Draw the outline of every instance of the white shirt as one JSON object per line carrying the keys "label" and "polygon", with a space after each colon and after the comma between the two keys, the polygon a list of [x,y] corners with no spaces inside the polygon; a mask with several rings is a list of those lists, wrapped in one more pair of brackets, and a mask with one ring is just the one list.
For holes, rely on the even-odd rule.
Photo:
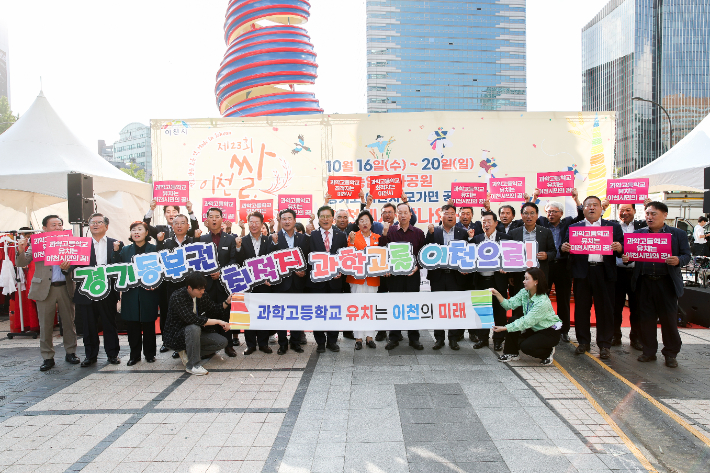
{"label": "white shirt", "polygon": [[[592,254],[588,255],[588,262],[594,262],[599,263],[603,262],[603,255],[597,254]],[[585,225],[588,226],[597,226],[601,227],[601,219],[598,219],[596,222],[592,223],[585,219]]]}
{"label": "white shirt", "polygon": [[706,240],[699,237],[702,235],[704,235],[705,231],[704,227],[699,224],[697,224],[694,228],[693,237],[694,235],[694,243],[699,244],[706,243]]}
{"label": "white shirt", "polygon": [[252,241],[252,245],[253,245],[255,251],[255,255],[259,255],[260,248],[261,242],[261,234],[255,239],[250,233],[250,237]]}
{"label": "white shirt", "polygon": [[455,226],[451,228],[451,230],[447,232],[443,226],[442,227],[444,245],[448,245],[453,239],[454,241],[454,234]]}
{"label": "white shirt", "polygon": [[92,238],[92,242],[96,258],[97,265],[105,265],[108,263],[107,258],[107,237],[104,235],[100,240],[96,240]]}
{"label": "white shirt", "polygon": [[[327,248],[332,248],[333,234],[333,227],[329,228],[331,229],[326,230],[322,228],[320,229],[322,233],[324,244]],[[326,240],[328,241],[326,245]]]}
{"label": "white shirt", "polygon": [[[490,236],[487,236],[484,231],[484,241],[489,241],[496,242],[496,230],[494,230]],[[488,277],[493,276],[495,272],[493,271],[482,271],[480,272],[481,276]]]}
{"label": "white shirt", "polygon": [[[633,219],[629,224],[625,224],[623,221],[619,221],[621,227],[624,234],[629,233],[633,233],[635,230],[634,223]],[[617,266],[624,268],[633,268],[635,264],[634,262],[630,262],[627,266],[623,263],[622,258],[617,257],[616,262]]]}

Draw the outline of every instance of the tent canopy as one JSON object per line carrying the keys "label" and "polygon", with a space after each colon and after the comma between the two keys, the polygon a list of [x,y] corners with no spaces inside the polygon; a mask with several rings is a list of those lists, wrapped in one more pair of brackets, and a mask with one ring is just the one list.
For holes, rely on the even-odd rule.
{"label": "tent canopy", "polygon": [[649,178],[650,192],[673,191],[704,191],[704,168],[710,167],[710,118],[709,114],[686,136],[667,152],[649,164],[623,177],[626,178]]}

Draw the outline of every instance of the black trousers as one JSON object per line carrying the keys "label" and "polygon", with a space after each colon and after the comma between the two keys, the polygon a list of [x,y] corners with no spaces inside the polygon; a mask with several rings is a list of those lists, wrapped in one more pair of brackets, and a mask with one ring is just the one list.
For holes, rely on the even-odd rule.
{"label": "black trousers", "polygon": [[258,347],[264,347],[268,346],[269,336],[269,331],[263,330],[245,330],[244,335],[247,347],[252,348],[256,348],[258,343]]}
{"label": "black trousers", "polygon": [[630,316],[629,315],[631,329],[629,338],[632,341],[638,340],[640,336],[640,324],[637,298],[635,292],[631,288],[631,279],[633,272],[633,268],[624,268],[617,266],[617,279],[615,288],[614,307],[614,337],[620,339],[622,336],[621,327],[623,320],[623,310],[628,295],[628,301]]}
{"label": "black trousers", "polygon": [[130,359],[141,360],[141,348],[145,358],[156,357],[156,341],[155,322],[146,322],[126,321],[127,332],[130,349]]}
{"label": "black trousers", "polygon": [[[339,331],[313,331],[314,338],[317,345],[336,344],[338,339]],[[322,288],[318,290],[311,288],[310,293],[327,293],[340,292],[333,289],[327,284]],[[342,291],[342,286],[340,287],[341,291]],[[342,279],[345,276],[341,276]]]}
{"label": "black trousers", "polygon": [[575,318],[575,331],[578,344],[591,345],[591,309],[593,304],[595,310],[597,334],[596,341],[599,348],[610,348],[614,329],[613,305],[615,290],[615,282],[606,280],[604,264],[589,265],[587,278],[574,278]]}
{"label": "black trousers", "polygon": [[552,327],[535,332],[530,329],[523,332],[506,332],[505,347],[505,354],[518,354],[518,349],[529,356],[544,360],[549,357],[552,352],[552,348],[558,345],[561,335],[560,331],[556,330]]}
{"label": "black trousers", "polygon": [[[439,272],[436,278],[431,280],[430,281],[431,292],[456,291],[461,291],[465,289],[459,284],[458,277],[458,273],[454,270],[438,270]],[[448,337],[449,341],[457,341],[462,329],[448,329]],[[434,336],[437,341],[441,340],[441,341],[445,340],[446,330],[434,330]]]}
{"label": "black trousers", "polygon": [[[507,289],[507,288],[496,282],[495,275],[488,277],[483,276],[479,273],[475,273],[475,280],[476,290],[480,290],[494,288],[504,295]],[[507,314],[496,298],[493,298],[492,304],[495,326],[502,326],[507,324]],[[477,335],[479,340],[486,342],[489,340],[491,329],[488,328],[484,329],[479,329],[469,330],[469,333],[473,333]],[[497,342],[501,342],[504,340],[505,336],[504,332],[493,332],[493,340]]]}
{"label": "black trousers", "polygon": [[552,260],[549,264],[549,287],[551,290],[554,283],[555,288],[557,308],[557,315],[561,320],[563,325],[560,331],[561,334],[567,334],[570,329],[570,303],[572,287],[572,280],[571,273],[567,265],[567,259]]}
{"label": "black trousers", "polygon": [[708,243],[693,243],[692,248],[692,252],[693,256],[708,256]]}
{"label": "black trousers", "polygon": [[117,313],[115,300],[112,305],[112,303],[103,300],[101,301],[92,302],[88,305],[76,305],[75,310],[76,314],[81,316],[83,323],[83,339],[85,350],[85,356],[90,359],[97,358],[100,345],[98,323],[100,319],[103,331],[104,349],[109,358],[118,356],[120,349],[116,323],[116,317]]}
{"label": "black trousers", "polygon": [[643,345],[643,353],[648,356],[655,355],[658,349],[657,332],[657,322],[660,322],[663,346],[661,353],[665,356],[676,357],[680,350],[682,344],[677,325],[678,302],[671,276],[663,276],[657,279],[641,275],[637,283],[637,292],[639,305],[641,341]]}
{"label": "black trousers", "polygon": [[[278,341],[280,347],[288,347],[289,343],[288,335],[288,330],[276,330]],[[290,331],[291,337],[291,345],[298,345],[300,348],[300,342],[303,336],[304,331],[294,331]],[[296,289],[295,284],[292,280],[291,286],[288,290],[275,292],[276,293],[302,293],[303,291]],[[292,277],[298,277],[297,275]]]}
{"label": "black trousers", "polygon": [[[418,271],[410,276],[392,276],[380,278],[381,279],[387,279],[387,288],[389,293],[398,292],[419,292],[421,283],[420,272]],[[420,338],[420,334],[418,330],[408,330],[408,337],[409,341],[418,341]],[[402,335],[401,330],[391,330],[388,337],[392,340],[402,340]]]}

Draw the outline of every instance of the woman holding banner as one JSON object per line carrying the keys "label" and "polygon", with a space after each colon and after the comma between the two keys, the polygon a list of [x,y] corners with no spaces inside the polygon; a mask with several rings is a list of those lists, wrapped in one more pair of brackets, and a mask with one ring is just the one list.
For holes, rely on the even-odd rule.
{"label": "woman holding banner", "polygon": [[541,364],[546,366],[552,364],[555,347],[559,342],[562,322],[555,313],[547,294],[547,283],[544,272],[539,268],[530,268],[526,270],[523,285],[524,290],[520,291],[508,301],[494,288],[489,289],[506,311],[522,306],[524,316],[504,326],[493,326],[494,333],[507,331],[505,341],[507,354],[498,356],[499,361],[506,362],[518,360],[518,348],[528,355],[542,360]]}
{"label": "woman holding banner", "polygon": [[[363,250],[368,246],[378,246],[380,236],[372,231],[373,218],[369,211],[365,210],[358,215],[357,222],[359,228],[359,232],[350,232],[348,243],[348,247],[354,247],[358,250]],[[379,277],[368,277],[364,279],[356,279],[354,276],[348,275],[347,280],[351,287],[351,293],[377,293],[380,284]],[[366,345],[370,348],[377,348],[373,338],[375,335],[375,331],[355,331],[354,334],[356,341],[355,349],[360,351],[363,347],[363,337],[366,337]]]}
{"label": "woman holding banner", "polygon": [[[156,350],[156,341],[155,322],[158,315],[159,291],[145,289],[141,287],[136,287],[122,292],[121,301],[121,317],[126,322],[130,354],[128,366],[135,365],[141,358],[141,347],[146,360],[150,363],[155,362]],[[138,221],[131,224],[129,240],[134,243],[126,246],[119,250],[119,242],[114,242],[114,249],[112,263],[131,263],[135,255],[156,252],[156,246],[147,242],[151,239],[148,235],[149,229],[145,222]]]}

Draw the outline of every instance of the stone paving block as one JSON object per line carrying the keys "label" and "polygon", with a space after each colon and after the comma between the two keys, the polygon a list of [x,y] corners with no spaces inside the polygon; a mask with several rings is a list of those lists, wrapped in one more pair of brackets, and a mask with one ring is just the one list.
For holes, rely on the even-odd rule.
{"label": "stone paving block", "polygon": [[548,440],[511,440],[493,440],[496,446],[506,464],[512,473],[543,472],[575,472],[574,468],[568,459],[555,444]]}

